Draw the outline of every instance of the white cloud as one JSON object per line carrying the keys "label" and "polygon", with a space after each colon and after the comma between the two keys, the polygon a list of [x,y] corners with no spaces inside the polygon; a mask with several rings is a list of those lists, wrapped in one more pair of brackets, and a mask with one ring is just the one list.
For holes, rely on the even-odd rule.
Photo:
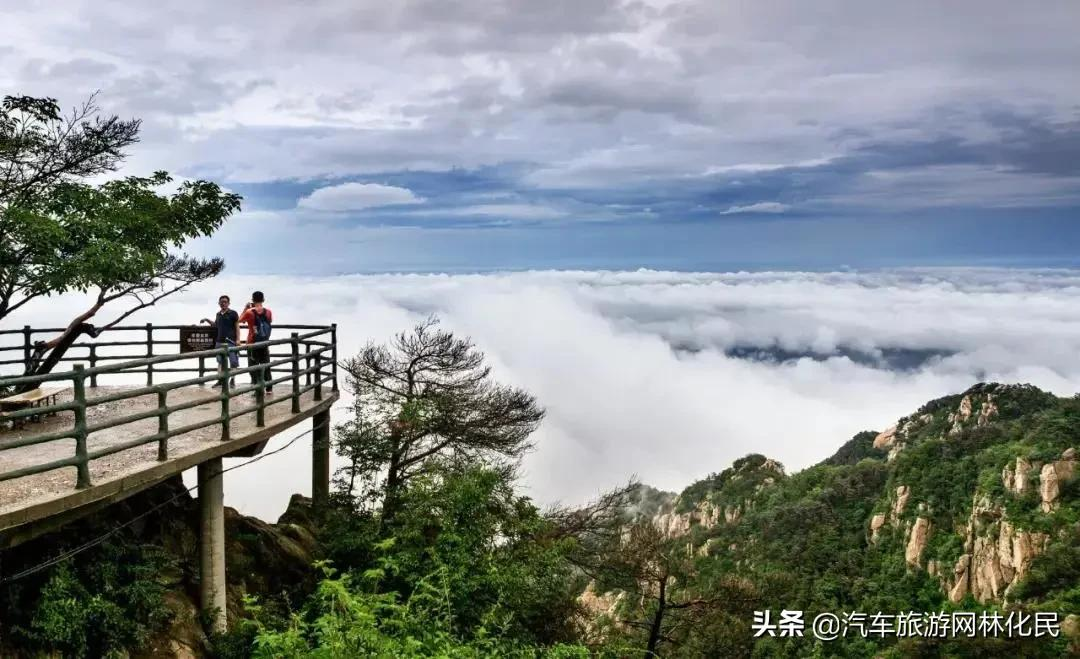
{"label": "white cloud", "polygon": [[371,184],[351,182],[317,189],[307,196],[300,199],[297,206],[303,209],[318,211],[355,211],[384,206],[419,204],[424,202],[407,188],[377,184]]}
{"label": "white cloud", "polygon": [[719,213],[721,215],[744,214],[749,213],[764,213],[773,214],[782,213],[788,210],[791,206],[777,202],[761,202],[753,204],[733,206]]}
{"label": "white cloud", "polygon": [[478,217],[513,220],[536,220],[561,218],[567,215],[565,211],[545,205],[520,203],[512,203],[510,204],[485,204],[452,208],[432,209],[413,212],[409,215],[460,217]]}
{"label": "white cloud", "polygon": [[[134,318],[130,322],[185,322],[205,316],[220,292],[242,298],[256,288],[265,291],[279,323],[337,322],[343,354],[355,351],[367,340],[383,341],[432,311],[441,315],[447,328],[472,337],[489,358],[498,379],[531,390],[549,412],[535,439],[538,448],[524,463],[525,481],[538,501],[580,501],[635,474],[653,485],[676,490],[752,451],[766,453],[795,470],[825,458],[859,430],[882,429],[934,397],[961,391],[977,381],[1029,382],[1064,396],[1080,391],[1080,272],[1066,271],[972,270],[910,270],[867,273],[530,272],[483,275],[358,275],[313,278],[224,276]],[[307,443],[227,476],[227,502],[241,510],[270,518],[280,513],[292,492],[309,489]],[[31,306],[13,322],[60,325],[84,302],[74,295]],[[935,351],[940,355],[906,370],[890,370],[868,362],[896,350]],[[781,362],[754,361],[726,356],[735,347],[814,355]],[[344,400],[334,414],[341,420],[349,405]],[[840,355],[862,353],[866,364]]]}

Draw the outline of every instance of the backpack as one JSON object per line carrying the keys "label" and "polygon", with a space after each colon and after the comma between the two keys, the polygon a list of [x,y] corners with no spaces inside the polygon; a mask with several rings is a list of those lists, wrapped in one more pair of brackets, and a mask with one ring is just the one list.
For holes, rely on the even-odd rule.
{"label": "backpack", "polygon": [[272,332],[272,325],[265,308],[261,313],[253,312],[254,336],[255,342],[261,342],[269,340]]}

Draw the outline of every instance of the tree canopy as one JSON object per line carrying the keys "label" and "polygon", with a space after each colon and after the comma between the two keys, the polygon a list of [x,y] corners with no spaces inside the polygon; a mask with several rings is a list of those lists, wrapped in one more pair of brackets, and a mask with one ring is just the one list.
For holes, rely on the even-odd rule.
{"label": "tree canopy", "polygon": [[[347,494],[382,499],[383,519],[392,520],[404,483],[425,472],[436,459],[449,457],[472,462],[519,458],[530,446],[528,438],[545,415],[533,396],[523,390],[492,382],[490,367],[484,364],[484,355],[470,342],[438,327],[439,321],[433,317],[394,337],[389,346],[372,343],[344,364],[350,391],[355,396],[354,417],[338,429],[338,451],[349,461],[338,479]],[[371,485],[384,473],[382,487]]]}
{"label": "tree canopy", "polygon": [[199,259],[172,252],[193,238],[211,235],[228,217],[240,209],[241,198],[209,181],[184,181],[172,195],[161,194],[160,188],[174,181],[165,171],[145,177],[129,176],[94,184],[87,179],[117,170],[125,156],[125,149],[138,141],[139,121],[101,115],[93,97],[65,116],[54,99],[8,95],[0,106],[0,245],[0,322],[6,319],[35,298],[74,291],[92,294],[88,308],[73,319],[64,333],[38,346],[34,362],[27,367],[28,372],[48,372],[80,333],[101,331],[84,324],[108,303],[124,299],[128,307],[104,326],[108,327],[190,284],[218,275],[225,265],[221,258]]}

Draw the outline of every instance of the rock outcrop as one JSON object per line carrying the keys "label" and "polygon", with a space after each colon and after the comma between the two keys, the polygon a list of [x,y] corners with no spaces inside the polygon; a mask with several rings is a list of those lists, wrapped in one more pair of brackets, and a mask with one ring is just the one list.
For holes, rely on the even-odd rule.
{"label": "rock outcrop", "polygon": [[1015,466],[1011,465],[1007,465],[1003,470],[1002,476],[1003,484],[1006,490],[1016,495],[1020,496],[1025,494],[1031,485],[1031,474],[1034,466],[1023,457],[1016,457]]}
{"label": "rock outcrop", "polygon": [[1050,512],[1057,508],[1062,485],[1073,478],[1076,472],[1076,450],[1071,448],[1062,453],[1062,459],[1043,465],[1040,475],[1040,487],[1041,507],[1044,512]]}
{"label": "rock outcrop", "polygon": [[871,533],[870,537],[870,541],[876,544],[879,537],[880,530],[884,525],[886,517],[885,513],[879,513],[874,515],[870,523],[870,529]]}
{"label": "rock outcrop", "polygon": [[1043,552],[1049,540],[1049,535],[1019,529],[1005,517],[1003,509],[989,500],[984,494],[974,498],[971,515],[965,528],[965,554],[961,555],[954,567],[952,580],[943,584],[952,602],[957,603],[969,593],[980,603],[1004,602],[1011,588],[1026,575],[1034,558]]}
{"label": "rock outcrop", "polygon": [[905,559],[908,564],[912,566],[919,566],[921,561],[921,557],[928,541],[931,529],[931,525],[930,520],[924,517],[918,517],[912,527],[909,534],[905,552]]}
{"label": "rock outcrop", "polygon": [[910,497],[910,488],[906,485],[899,485],[895,491],[896,497],[892,509],[892,514],[894,525],[898,524],[906,508],[907,503]]}
{"label": "rock outcrop", "polygon": [[975,427],[986,426],[998,413],[998,408],[993,398],[994,394],[990,393],[980,394],[965,394],[962,399],[957,410],[949,415],[948,422],[952,424],[948,432],[949,436],[958,434],[973,416],[974,404],[979,403],[979,412],[975,420]]}
{"label": "rock outcrop", "polygon": [[929,423],[934,417],[930,414],[924,414],[917,417],[909,417],[904,419],[877,435],[872,444],[875,449],[888,451],[887,461],[892,461],[903,449],[912,433]]}

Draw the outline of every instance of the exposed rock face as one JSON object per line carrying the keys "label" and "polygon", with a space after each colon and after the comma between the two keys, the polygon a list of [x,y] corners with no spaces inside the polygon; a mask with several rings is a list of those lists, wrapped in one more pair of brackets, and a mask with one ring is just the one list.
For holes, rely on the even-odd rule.
{"label": "exposed rock face", "polygon": [[1074,477],[1076,470],[1076,453],[1074,449],[1068,449],[1062,454],[1062,459],[1043,466],[1040,475],[1040,485],[1041,507],[1044,512],[1050,512],[1057,508],[1062,485]]}
{"label": "exposed rock face", "polygon": [[873,448],[882,450],[892,447],[896,439],[897,427],[898,426],[894,425],[877,435],[873,442]]}
{"label": "exposed rock face", "polygon": [[1002,479],[1005,489],[1017,495],[1021,495],[1025,494],[1031,484],[1031,475],[1033,468],[1032,464],[1022,457],[1016,457],[1015,467],[1008,465],[1003,469]]}
{"label": "exposed rock face", "polygon": [[698,507],[698,520],[700,524],[706,528],[711,528],[718,525],[722,511],[720,507],[715,506],[708,501],[702,501]]}
{"label": "exposed rock face", "polygon": [[1018,529],[1006,519],[1000,506],[995,505],[984,495],[977,495],[973,502],[972,512],[966,527],[965,549],[968,553],[961,556],[954,568],[952,581],[943,584],[952,602],[957,603],[970,592],[975,599],[982,603],[1003,602],[1011,588],[1025,576],[1034,558],[1043,551],[1049,540],[1049,535]]}
{"label": "exposed rock face", "polygon": [[1062,633],[1067,637],[1073,639],[1080,639],[1080,616],[1073,614],[1069,614],[1064,619],[1061,625]]}
{"label": "exposed rock face", "polygon": [[949,600],[953,603],[958,603],[968,594],[969,575],[971,556],[968,554],[962,554],[954,567],[953,574],[954,579],[952,587],[948,591]]}
{"label": "exposed rock face", "polygon": [[970,418],[972,410],[971,396],[965,395],[962,400],[957,413],[957,420],[962,421],[960,422],[966,421]]}
{"label": "exposed rock face", "polygon": [[905,442],[912,432],[925,425],[933,419],[932,414],[924,414],[920,416],[908,418],[878,434],[873,441],[873,448],[881,450],[888,450],[888,461],[893,460],[905,446]]}
{"label": "exposed rock face", "polygon": [[878,539],[880,528],[884,525],[886,516],[884,513],[879,513],[874,515],[870,523],[871,537],[871,542],[876,543]]}
{"label": "exposed rock face", "polygon": [[922,517],[918,517],[915,522],[911,530],[905,552],[905,559],[908,564],[912,566],[918,566],[921,560],[921,556],[924,550],[930,534],[931,526],[929,519]]}
{"label": "exposed rock face", "polygon": [[692,513],[681,513],[670,512],[658,515],[654,518],[653,523],[666,537],[671,538],[679,537],[689,533]]}
{"label": "exposed rock face", "polygon": [[972,394],[966,394],[962,399],[957,411],[949,415],[948,420],[952,425],[947,434],[954,435],[960,432],[965,424],[972,418],[974,406],[976,402],[980,403],[979,412],[975,422],[975,426],[984,426],[994,417],[998,415],[998,409],[993,400],[993,394],[987,393],[981,401],[979,394],[975,394],[976,398],[972,399]]}
{"label": "exposed rock face", "polygon": [[898,523],[906,508],[907,503],[910,497],[910,488],[906,485],[902,485],[896,488],[896,499],[892,508],[892,512],[894,523]]}
{"label": "exposed rock face", "polygon": [[620,603],[625,599],[626,595],[624,591],[600,593],[596,591],[595,582],[590,581],[585,591],[577,598],[582,607],[583,613],[581,623],[587,634],[594,635],[596,631],[596,623],[603,617],[614,619],[616,626],[621,625],[615,617],[615,613]]}
{"label": "exposed rock face", "polygon": [[738,520],[741,514],[741,508],[737,505],[730,505],[723,507],[717,506],[708,501],[702,501],[695,510],[685,513],[677,513],[673,511],[659,514],[652,519],[654,524],[667,538],[676,538],[688,534],[693,524],[698,524],[706,528],[712,528],[719,523],[722,515],[725,522],[732,523]]}

